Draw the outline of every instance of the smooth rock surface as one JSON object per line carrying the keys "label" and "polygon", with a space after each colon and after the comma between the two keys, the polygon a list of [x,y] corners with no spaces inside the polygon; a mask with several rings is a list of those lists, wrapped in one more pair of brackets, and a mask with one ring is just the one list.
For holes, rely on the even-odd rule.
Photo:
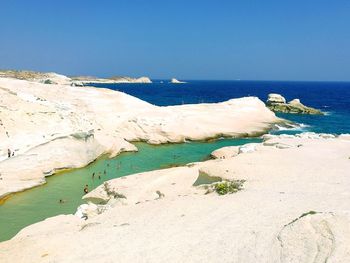
{"label": "smooth rock surface", "polygon": [[152,83],[151,79],[147,77],[132,78],[130,77],[116,77],[104,78],[84,77],[76,77],[75,79],[79,80],[81,82],[86,84],[93,83],[103,83],[110,84],[129,83],[139,83],[143,84]]}
{"label": "smooth rock surface", "polygon": [[212,157],[215,159],[224,159],[233,157],[239,154],[239,146],[228,146],[216,150],[211,153],[211,157]]}
{"label": "smooth rock surface", "polygon": [[[279,140],[280,144],[288,143],[292,147],[285,149],[279,149],[273,146],[257,145],[256,151],[223,160],[219,159],[196,163],[183,167],[172,168],[133,175],[109,181],[109,192],[113,190],[126,196],[126,203],[117,203],[113,206],[105,206],[105,212],[93,214],[85,221],[71,215],[53,217],[24,229],[10,241],[0,243],[0,254],[1,262],[88,262],[243,262],[247,263],[266,262],[348,262],[350,258],[350,194],[349,157],[350,141],[339,138],[311,138],[302,135],[285,138],[277,136],[266,140]],[[219,196],[215,192],[207,194],[203,184],[209,177],[215,181],[241,179],[245,180],[244,189],[234,194]],[[85,197],[100,196],[105,186],[101,186]],[[205,180],[195,185],[201,178]]]}
{"label": "smooth rock surface", "polygon": [[280,103],[286,103],[286,100],[282,95],[278,94],[272,93],[268,95],[268,98],[266,103],[269,105],[269,104]]}
{"label": "smooth rock surface", "polygon": [[[83,167],[102,155],[115,156],[121,152],[137,150],[131,141],[143,141],[154,144],[173,142],[184,142],[188,140],[203,140],[222,136],[235,137],[241,137],[258,135],[270,129],[272,124],[283,121],[266,108],[263,102],[253,96],[214,104],[202,104],[161,107],[155,106],[124,93],[107,89],[88,87],[79,87],[67,85],[44,84],[8,78],[0,78],[0,198],[12,193],[30,188],[45,183],[45,176],[51,175],[59,170]],[[7,157],[10,149],[11,157]]]}

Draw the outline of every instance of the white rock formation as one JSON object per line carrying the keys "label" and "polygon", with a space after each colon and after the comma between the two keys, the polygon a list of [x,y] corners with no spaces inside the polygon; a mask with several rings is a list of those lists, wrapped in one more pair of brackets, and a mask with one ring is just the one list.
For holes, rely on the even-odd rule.
{"label": "white rock formation", "polygon": [[294,99],[288,102],[290,104],[294,104],[298,105],[301,104],[300,99]]}
{"label": "white rock formation", "polygon": [[278,103],[286,103],[286,100],[282,95],[278,94],[272,93],[268,95],[267,104]]}
{"label": "white rock formation", "polygon": [[256,143],[250,143],[239,147],[239,154],[244,153],[251,153],[256,151],[257,147],[260,144]]}
{"label": "white rock formation", "polygon": [[23,71],[7,70],[3,70],[1,71],[0,72],[0,77],[12,78],[31,81],[36,82],[47,84],[71,85],[72,80],[68,77],[61,74],[59,74],[52,72],[47,73],[30,71]]}
{"label": "white rock formation", "polygon": [[319,213],[310,210],[309,212],[305,213],[282,228],[275,241],[275,246],[279,248],[282,262],[347,262],[350,258],[348,245],[350,241],[350,213],[329,213],[325,212]]}
{"label": "white rock formation", "polygon": [[10,78],[42,83],[47,84],[56,84],[63,85],[80,86],[84,86],[84,84],[95,83],[109,83],[113,84],[124,83],[152,83],[149,77],[130,78],[132,77],[121,77],[101,78],[85,76],[71,78],[64,75],[52,72],[46,73],[42,72],[26,71],[4,70],[0,70],[0,77]]}
{"label": "white rock formation", "polygon": [[233,157],[239,154],[239,146],[228,146],[216,150],[211,153],[211,157],[212,157],[215,159],[225,159]]}
{"label": "white rock formation", "polygon": [[[270,128],[271,124],[281,121],[257,98],[251,97],[230,100],[222,103],[157,107],[121,92],[114,91],[107,89],[88,87],[74,87],[67,85],[49,85],[32,82],[7,78],[0,78],[0,197],[38,185],[45,183],[45,176],[53,174],[57,170],[82,167],[104,154],[108,154],[112,157],[124,151],[135,151],[136,147],[128,142],[135,141],[143,141],[154,144],[173,142],[183,142],[187,139],[192,140],[202,140],[222,136],[242,137],[264,133]],[[11,158],[8,158],[8,148],[11,152]]]}
{"label": "white rock formation", "polygon": [[291,101],[287,103],[286,102],[285,98],[279,94],[269,94],[267,99],[266,104],[269,108],[270,109],[275,112],[279,112],[297,114],[310,114],[323,115],[323,114],[320,110],[305,106],[305,105],[301,103],[299,99],[294,99]]}
{"label": "white rock formation", "polygon": [[185,83],[187,82],[177,80],[176,78],[172,78],[170,82],[171,83],[176,84],[180,84]]}
{"label": "white rock formation", "polygon": [[139,77],[141,78],[137,78],[135,81],[135,83],[152,83],[151,79],[147,77]]}
{"label": "white rock formation", "polygon": [[77,77],[76,76],[75,81],[78,81],[84,84],[97,83],[115,84],[128,83],[144,83],[142,84],[148,83],[152,83],[151,79],[147,77],[132,78],[130,77],[117,77],[105,78],[85,77]]}
{"label": "white rock formation", "polygon": [[[240,154],[230,158],[213,160],[186,166],[138,174],[108,181],[109,187],[101,186],[84,197],[88,200],[95,197],[103,199],[105,212],[95,213],[97,205],[88,205],[84,211],[90,209],[87,221],[72,215],[54,217],[25,228],[19,234],[9,241],[0,243],[0,254],[1,262],[85,262],[253,262],[350,262],[350,196],[349,192],[350,180],[349,174],[350,166],[349,157],[350,141],[342,138],[312,138],[307,135],[290,137],[277,136],[265,138],[265,142],[276,139],[279,144],[289,144],[291,148],[281,149],[271,145],[258,144],[254,152]],[[244,189],[234,194],[220,196],[215,193],[206,194],[205,183],[244,178]],[[117,203],[113,206],[108,206],[116,192],[125,196],[124,203]]]}

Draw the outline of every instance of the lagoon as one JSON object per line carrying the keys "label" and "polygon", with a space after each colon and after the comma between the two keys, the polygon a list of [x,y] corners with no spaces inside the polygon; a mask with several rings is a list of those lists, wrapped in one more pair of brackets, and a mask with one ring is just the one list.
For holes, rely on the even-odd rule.
{"label": "lagoon", "polygon": [[[29,225],[60,214],[74,214],[78,206],[85,202],[81,199],[84,194],[83,189],[87,183],[90,191],[107,180],[141,172],[181,165],[192,162],[202,161],[209,158],[211,152],[217,149],[225,146],[238,145],[254,142],[261,142],[261,138],[250,138],[248,139],[221,139],[209,142],[191,142],[179,144],[150,145],[145,143],[135,143],[139,151],[136,153],[123,153],[116,157],[111,159],[103,157],[83,168],[62,172],[47,178],[47,184],[19,193],[13,195],[0,206],[0,241],[8,240],[23,228]],[[64,200],[64,203],[59,203],[60,199]],[[95,174],[94,178],[91,177],[94,172]],[[101,179],[97,178],[100,174]]]}

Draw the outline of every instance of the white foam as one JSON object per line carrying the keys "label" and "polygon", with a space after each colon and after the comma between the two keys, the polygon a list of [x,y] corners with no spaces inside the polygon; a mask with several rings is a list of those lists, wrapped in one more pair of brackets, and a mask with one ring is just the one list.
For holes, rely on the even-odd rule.
{"label": "white foam", "polygon": [[275,126],[277,130],[282,131],[292,130],[293,131],[302,131],[306,130],[312,126],[306,124],[300,123],[296,123],[298,124],[291,124],[289,127],[281,126],[277,124]]}

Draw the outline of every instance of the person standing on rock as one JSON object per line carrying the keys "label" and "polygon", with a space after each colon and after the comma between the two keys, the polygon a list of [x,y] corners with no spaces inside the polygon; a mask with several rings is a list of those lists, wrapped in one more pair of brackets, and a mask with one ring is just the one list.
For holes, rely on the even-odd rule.
{"label": "person standing on rock", "polygon": [[12,157],[11,156],[11,151],[12,150],[8,149],[8,158]]}

